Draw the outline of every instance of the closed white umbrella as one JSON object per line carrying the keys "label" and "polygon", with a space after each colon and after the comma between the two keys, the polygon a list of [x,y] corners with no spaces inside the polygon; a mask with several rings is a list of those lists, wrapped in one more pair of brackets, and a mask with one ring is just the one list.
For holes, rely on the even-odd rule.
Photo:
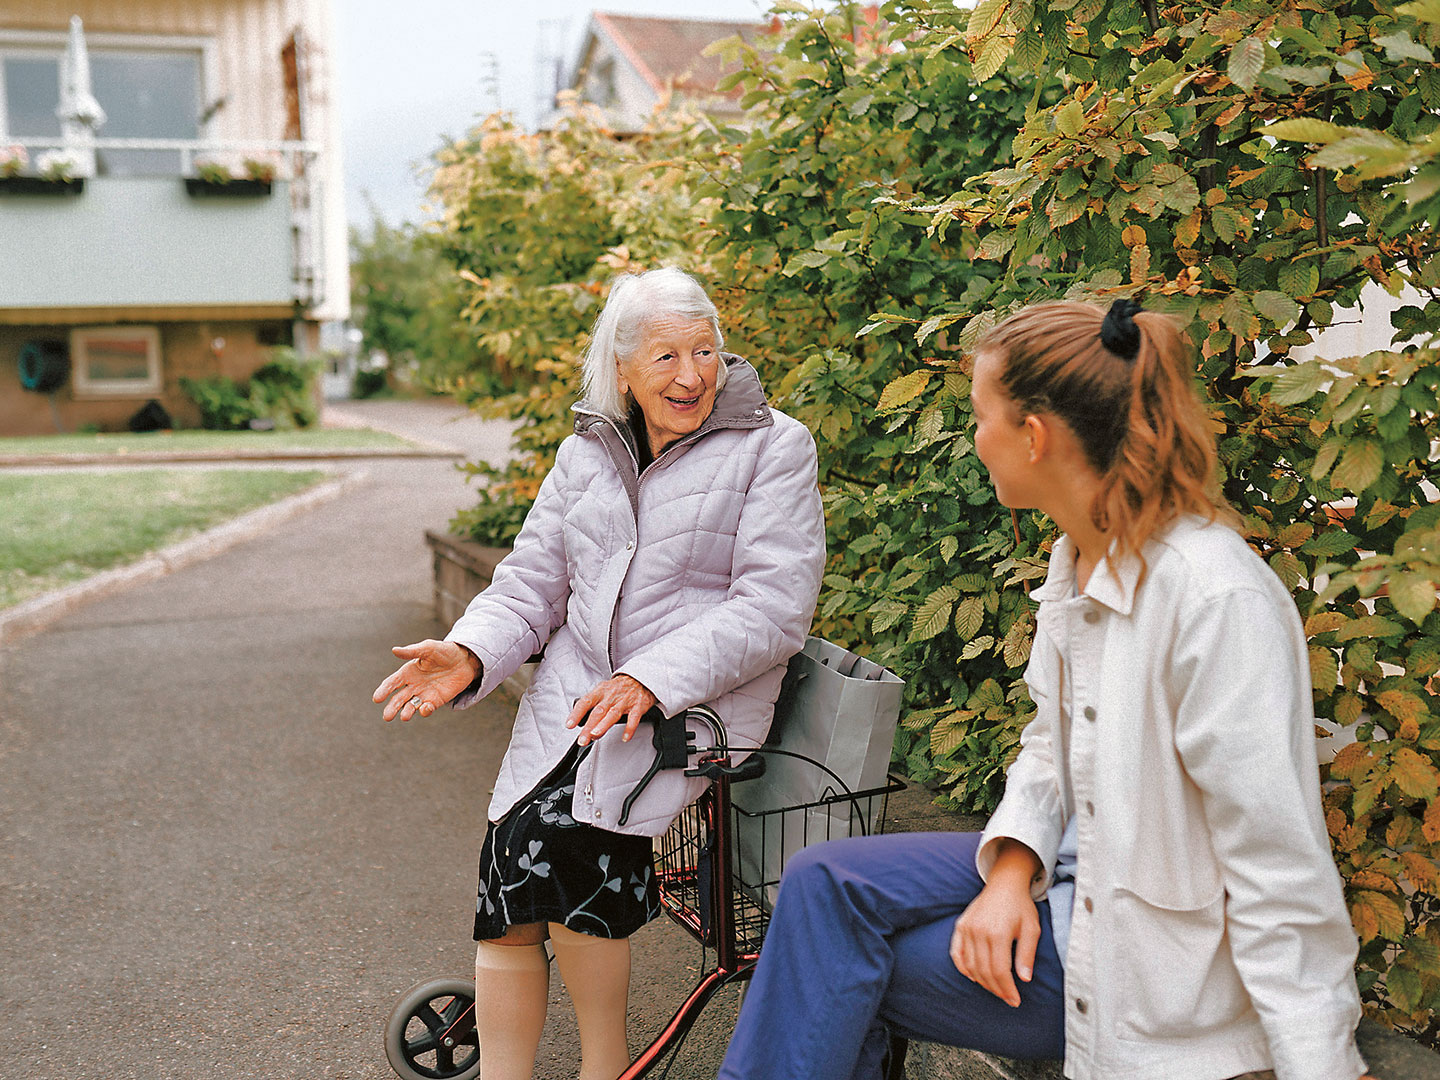
{"label": "closed white umbrella", "polygon": [[95,173],[95,131],[106,122],[106,114],[92,93],[91,73],[82,20],[78,15],[71,18],[66,52],[63,61],[59,104],[56,111],[62,123],[62,134],[66,150],[76,158],[76,175],[89,176]]}

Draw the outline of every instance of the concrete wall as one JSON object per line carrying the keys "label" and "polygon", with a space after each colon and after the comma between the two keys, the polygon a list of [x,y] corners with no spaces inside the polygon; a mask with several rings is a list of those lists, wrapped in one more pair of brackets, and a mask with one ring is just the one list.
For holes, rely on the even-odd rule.
{"label": "concrete wall", "polygon": [[[269,348],[259,343],[262,334],[271,342],[289,333],[290,324],[282,322],[263,323],[212,321],[158,324],[161,344],[162,393],[154,395],[170,413],[178,427],[199,427],[199,410],[180,387],[180,377],[198,378],[219,374],[241,381],[269,360]],[[152,395],[77,399],[70,384],[54,394],[55,410],[53,415],[48,395],[23,390],[19,379],[18,358],[21,345],[30,340],[47,339],[69,341],[69,325],[13,326],[0,325],[0,436],[55,434],[57,414],[62,431],[72,432],[89,423],[108,431],[126,430],[127,421]],[[224,338],[224,346],[217,353],[212,347],[216,338]]]}

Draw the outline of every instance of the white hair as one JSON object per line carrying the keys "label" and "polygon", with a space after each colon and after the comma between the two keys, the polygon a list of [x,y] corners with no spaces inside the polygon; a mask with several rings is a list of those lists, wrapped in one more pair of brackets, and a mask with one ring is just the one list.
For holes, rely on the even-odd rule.
{"label": "white hair", "polygon": [[[688,320],[708,320],[714,335],[717,353],[723,345],[717,310],[699,283],[687,273],[675,267],[667,267],[636,274],[621,275],[613,282],[607,301],[594,325],[589,346],[583,359],[582,386],[585,398],[596,411],[617,420],[626,419],[629,406],[628,396],[619,390],[617,364],[629,359],[641,345],[645,323],[653,317],[666,315]],[[722,358],[718,366],[716,390],[724,386],[727,367]]]}

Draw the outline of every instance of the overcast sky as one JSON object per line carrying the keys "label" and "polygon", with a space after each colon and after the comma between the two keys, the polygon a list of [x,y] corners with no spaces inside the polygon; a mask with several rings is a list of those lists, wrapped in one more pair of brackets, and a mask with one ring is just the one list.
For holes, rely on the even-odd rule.
{"label": "overcast sky", "polygon": [[[573,59],[594,4],[572,0],[333,0],[338,40],[338,92],[349,219],[353,224],[368,225],[367,194],[387,221],[420,220],[424,189],[416,171],[446,136],[458,136],[499,105],[531,128],[538,113],[540,55],[562,55],[567,66]],[[611,0],[598,5],[599,11],[760,19],[770,6],[764,0]]]}

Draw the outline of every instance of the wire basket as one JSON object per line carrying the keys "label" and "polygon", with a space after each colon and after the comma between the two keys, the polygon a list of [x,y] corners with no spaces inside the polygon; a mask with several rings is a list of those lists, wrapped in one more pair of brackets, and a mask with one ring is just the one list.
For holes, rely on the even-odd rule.
{"label": "wire basket", "polygon": [[[882,833],[889,794],[903,789],[905,783],[891,776],[885,785],[850,794],[835,794],[830,788],[814,801],[764,809],[728,807],[731,843],[729,900],[739,955],[758,955],[786,861],[803,846],[841,837]],[[686,808],[655,845],[655,862],[661,901],[670,913],[706,945],[714,948],[714,922],[711,911],[715,866],[714,820],[716,809],[712,788],[696,803]]]}

